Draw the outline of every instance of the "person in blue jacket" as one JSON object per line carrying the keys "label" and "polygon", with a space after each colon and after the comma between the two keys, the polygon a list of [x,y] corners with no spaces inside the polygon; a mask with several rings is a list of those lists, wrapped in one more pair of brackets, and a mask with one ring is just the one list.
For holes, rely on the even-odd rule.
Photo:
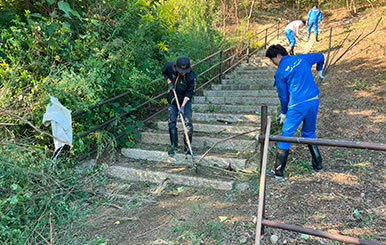
{"label": "person in blue jacket", "polygon": [[[168,62],[163,66],[162,71],[163,76],[168,83],[169,92],[167,96],[168,122],[169,133],[171,144],[171,148],[168,153],[169,156],[174,156],[176,152],[178,144],[178,140],[176,124],[177,118],[181,112],[187,122],[188,136],[191,144],[192,142],[193,129],[192,112],[192,98],[195,92],[196,75],[194,71],[192,70],[189,57],[181,56],[177,58],[176,62]],[[180,106],[180,110],[178,110],[176,101],[174,96],[173,89],[175,89]],[[183,151],[188,152],[186,140],[184,135],[185,146]]]}
{"label": "person in blue jacket", "polygon": [[307,32],[307,41],[309,41],[312,25],[314,28],[315,36],[315,40],[318,41],[318,19],[320,20],[320,24],[322,24],[322,14],[320,10],[318,8],[316,4],[312,9],[309,10],[307,17],[306,24],[308,25]]}
{"label": "person in blue jacket", "polygon": [[[317,117],[319,103],[318,94],[320,92],[315,83],[311,69],[315,63],[319,78],[324,79],[323,73],[324,55],[320,53],[301,54],[290,56],[282,45],[271,45],[266,52],[266,57],[270,58],[273,63],[278,67],[274,77],[275,79],[273,86],[276,86],[281,106],[280,124],[284,123],[282,129],[281,136],[292,137],[294,133],[303,121],[301,132],[303,138],[315,138],[316,121]],[[291,143],[281,142],[277,143],[276,162],[272,171],[267,171],[267,174],[278,179],[283,179],[283,172],[287,162],[288,154]],[[323,171],[321,155],[316,145],[308,145],[310,151],[312,156],[312,166],[315,171]]]}

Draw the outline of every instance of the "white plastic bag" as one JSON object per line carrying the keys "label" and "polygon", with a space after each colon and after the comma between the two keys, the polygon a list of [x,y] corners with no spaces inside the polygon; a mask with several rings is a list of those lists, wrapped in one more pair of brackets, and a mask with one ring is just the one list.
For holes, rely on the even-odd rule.
{"label": "white plastic bag", "polygon": [[66,108],[59,102],[57,98],[50,96],[51,102],[47,107],[46,111],[43,117],[43,123],[46,127],[51,123],[52,131],[52,135],[57,138],[54,138],[55,151],[55,155],[58,155],[57,151],[62,148],[65,144],[72,146],[72,120],[71,111]]}

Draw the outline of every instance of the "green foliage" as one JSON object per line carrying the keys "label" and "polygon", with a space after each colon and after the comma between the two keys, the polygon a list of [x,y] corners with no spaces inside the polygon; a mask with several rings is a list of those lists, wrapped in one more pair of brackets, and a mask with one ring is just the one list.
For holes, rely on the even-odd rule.
{"label": "green foliage", "polygon": [[[72,222],[79,216],[85,215],[88,211],[84,206],[85,199],[90,199],[90,195],[82,191],[82,181],[71,168],[71,161],[60,161],[55,163],[46,157],[46,150],[32,147],[27,147],[11,144],[1,144],[0,149],[0,213],[1,217],[0,224],[0,244],[22,244],[26,243],[35,244],[39,243],[44,236],[49,241],[50,224],[57,228]],[[56,241],[60,240],[61,236],[56,234]],[[97,171],[95,176],[102,176]]]}
{"label": "green foliage", "polygon": [[[86,111],[73,119],[74,144],[73,155],[78,157],[96,147],[100,156],[102,152],[111,152],[119,145],[132,146],[143,125],[142,118],[165,104],[164,97],[152,102],[148,107],[134,112],[135,107],[167,89],[166,83],[162,80],[153,80],[161,76],[161,68],[164,63],[181,55],[188,55],[194,63],[227,44],[219,33],[213,30],[211,24],[216,11],[215,1],[140,0],[88,1],[71,0],[67,1],[39,0],[28,6],[29,1],[16,0],[12,1],[0,1],[0,107],[27,120],[40,129],[50,131],[40,124],[51,95],[55,97],[67,108],[73,112]],[[91,197],[80,190],[83,184],[73,169],[72,160],[61,160],[55,164],[48,158],[53,140],[37,132],[15,117],[0,113],[0,121],[15,124],[0,132],[3,140],[0,145],[0,214],[2,218],[0,222],[0,244],[40,243],[45,238],[49,240],[50,221],[56,227],[62,227],[88,211],[82,207],[84,199]],[[207,237],[219,239],[220,224],[214,222],[199,233],[189,234],[197,240]],[[128,95],[91,111],[87,108],[124,92]],[[113,117],[115,121],[81,138],[76,137]],[[104,177],[98,170],[90,179],[98,184],[104,184]],[[212,64],[204,63],[194,68],[198,75]],[[101,244],[106,241],[98,238],[90,244]],[[11,141],[22,142],[22,146],[6,144]],[[62,238],[56,234],[55,240],[59,245]],[[114,140],[115,136],[125,134],[127,136]]]}
{"label": "green foliage", "polygon": [[[99,0],[95,2],[61,1],[41,0],[33,4],[37,9],[26,10],[25,20],[14,17],[3,17],[12,24],[0,32],[0,86],[2,90],[0,97],[0,108],[9,108],[35,125],[39,126],[50,96],[56,96],[61,103],[73,112],[87,110],[84,114],[74,119],[73,128],[74,137],[112,118],[116,118],[116,123],[110,124],[102,128],[104,136],[111,137],[115,134],[127,133],[127,137],[121,138],[118,144],[131,145],[139,133],[132,127],[143,126],[135,121],[147,113],[145,109],[126,115],[137,105],[166,90],[166,84],[161,80],[149,82],[160,76],[160,69],[166,60],[174,60],[177,56],[184,55],[190,56],[193,63],[206,56],[224,44],[223,37],[210,26],[215,10],[215,1],[165,1],[129,0],[106,1]],[[74,142],[74,154],[79,155],[88,151],[98,143],[98,134],[92,134]],[[89,112],[87,108],[124,92],[130,92],[127,96]],[[20,137],[36,134],[30,129],[25,130],[25,125],[17,125],[11,134]],[[202,64],[194,69],[198,73],[207,69],[211,64]],[[39,136],[38,144],[45,145],[52,140]],[[7,6],[14,9],[23,9],[23,4],[15,3]],[[151,101],[154,106],[163,106],[164,97],[157,101]],[[15,119],[0,115],[3,120],[13,123],[18,123]],[[1,136],[9,137],[9,134]]]}

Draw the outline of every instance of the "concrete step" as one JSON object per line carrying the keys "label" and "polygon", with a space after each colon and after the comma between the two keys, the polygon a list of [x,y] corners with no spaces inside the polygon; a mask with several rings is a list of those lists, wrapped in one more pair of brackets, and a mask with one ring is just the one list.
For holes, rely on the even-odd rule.
{"label": "concrete step", "polygon": [[234,79],[226,79],[222,80],[221,84],[226,85],[238,84],[242,84],[251,85],[249,84],[256,85],[265,85],[272,86],[274,79],[261,79],[257,78],[257,79],[236,78]]}
{"label": "concrete step", "polygon": [[260,116],[259,116],[255,114],[242,114],[222,113],[203,113],[195,112],[197,113],[193,113],[193,122],[197,121],[206,122],[217,122],[238,123],[256,123],[260,122]]}
{"label": "concrete step", "polygon": [[264,73],[260,74],[248,74],[243,73],[239,74],[234,74],[224,75],[226,76],[222,79],[224,80],[228,79],[241,80],[260,80],[258,81],[272,79],[274,78],[274,74],[268,74]]}
{"label": "concrete step", "polygon": [[[275,72],[276,70],[274,66],[255,66],[246,64],[242,64],[241,66],[240,64],[240,69],[238,71],[269,71]],[[261,57],[255,57],[258,59],[262,59]],[[265,58],[263,59],[268,59],[269,58]]]}
{"label": "concrete step", "polygon": [[268,62],[272,62],[269,59],[264,57],[265,58],[261,59],[261,57],[258,57],[254,56],[254,59],[259,58],[262,60],[263,60],[269,61],[265,64],[260,66],[260,65],[258,66],[250,64],[251,65],[245,64],[243,64],[239,66],[236,70],[237,71],[266,71],[264,70],[274,71],[276,70],[275,66]]}
{"label": "concrete step", "polygon": [[230,85],[218,84],[213,84],[211,88],[213,90],[267,90],[271,89],[275,91],[275,88],[272,87],[272,84],[266,84],[260,83],[262,84],[251,83],[247,83],[249,84],[234,84]]}
{"label": "concrete step", "polygon": [[123,179],[129,181],[143,181],[160,184],[164,182],[164,181],[168,181],[174,184],[181,185],[192,186],[202,188],[213,188],[219,190],[232,190],[235,185],[235,181],[231,179],[229,180],[217,178],[215,180],[213,177],[196,174],[193,173],[194,170],[191,170],[192,173],[179,174],[162,171],[159,171],[151,169],[139,169],[131,167],[117,166],[110,166],[105,170],[105,174],[109,177]]}
{"label": "concrete step", "polygon": [[[193,110],[196,112],[206,112],[237,113],[260,113],[261,107],[261,105],[255,105],[251,106],[245,105],[230,105],[210,104],[193,104]],[[276,105],[274,106],[268,106],[268,113],[273,114],[277,113],[277,107]]]}
{"label": "concrete step", "polygon": [[[209,133],[215,134],[217,133],[238,134],[251,131],[257,129],[257,127],[250,126],[228,125],[209,124],[197,123],[193,123],[194,131],[194,132]],[[156,123],[158,124],[157,125],[160,130],[164,130],[167,131],[168,129],[168,124],[169,123],[160,121]],[[178,121],[177,126],[178,130],[183,130],[183,129]],[[257,131],[246,135],[248,135],[254,137],[257,133]]]}
{"label": "concrete step", "polygon": [[[166,163],[184,165],[191,165],[191,157],[184,154],[178,153],[173,157],[169,157],[167,152],[158,151],[146,150],[131,148],[123,148],[121,152],[125,156],[132,159]],[[211,156],[207,156],[199,163],[203,166],[216,166],[222,168],[227,168],[244,169],[247,159],[225,158]],[[196,155],[194,158],[198,161],[201,157],[201,155]]]}
{"label": "concrete step", "polygon": [[248,75],[265,76],[274,76],[276,70],[266,69],[262,70],[243,70],[232,73],[230,74],[241,75]]}
{"label": "concrete step", "polygon": [[[230,140],[222,142],[216,145],[215,149],[223,150],[240,151],[251,151],[255,148],[256,140],[231,139]],[[141,135],[141,143],[164,145],[170,145],[169,133],[160,133],[146,132],[142,132]],[[195,137],[193,134],[192,147],[194,151],[195,148],[204,149],[208,149],[218,142],[224,139],[220,138],[199,136]],[[179,142],[183,144],[183,138],[182,133],[179,136]]]}
{"label": "concrete step", "polygon": [[242,90],[229,90],[225,91],[211,90],[204,90],[203,92],[205,97],[224,97],[222,96],[232,97],[277,97],[277,94],[275,90],[246,90],[248,91]]}
{"label": "concrete step", "polygon": [[213,97],[195,96],[193,102],[194,103],[202,104],[206,103],[221,104],[239,104],[250,105],[259,104],[278,105],[280,100],[276,97]]}

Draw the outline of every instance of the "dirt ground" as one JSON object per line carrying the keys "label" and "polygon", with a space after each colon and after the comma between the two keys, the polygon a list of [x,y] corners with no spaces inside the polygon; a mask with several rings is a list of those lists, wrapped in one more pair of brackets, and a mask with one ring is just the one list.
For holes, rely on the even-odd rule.
{"label": "dirt ground", "polygon": [[[254,219],[257,213],[258,203],[258,177],[238,174],[239,181],[248,181],[252,187],[246,192],[236,190],[228,192],[177,186],[165,183],[159,192],[154,184],[109,182],[111,188],[124,184],[125,193],[132,199],[109,199],[93,213],[87,216],[79,234],[88,239],[100,238],[107,244],[254,244],[255,228]],[[292,145],[288,166],[285,173],[288,177],[283,182],[268,178],[266,189],[266,215],[268,219],[325,231],[342,234],[381,243],[386,243],[386,213],[385,194],[386,173],[385,169],[386,159],[386,152],[330,147],[320,147],[326,172],[317,173],[309,168],[311,157],[305,145]],[[358,44],[337,63],[329,69],[326,80],[318,85],[321,91],[319,114],[317,125],[317,137],[321,138],[380,143],[386,143],[386,102],[386,23],[384,19],[378,26],[377,31]],[[313,46],[313,52],[323,52],[327,57],[329,28],[333,26],[332,50],[329,57],[336,60],[356,37],[361,33],[370,31],[381,16],[385,17],[386,8],[373,9],[369,8],[352,19],[345,9],[326,13],[320,36],[322,40]],[[263,240],[263,244],[343,244],[329,240],[267,227]],[[350,29],[352,31],[347,40],[335,56],[335,51]],[[269,160],[270,167],[273,163],[273,148]],[[79,235],[74,234],[74,240]]]}

